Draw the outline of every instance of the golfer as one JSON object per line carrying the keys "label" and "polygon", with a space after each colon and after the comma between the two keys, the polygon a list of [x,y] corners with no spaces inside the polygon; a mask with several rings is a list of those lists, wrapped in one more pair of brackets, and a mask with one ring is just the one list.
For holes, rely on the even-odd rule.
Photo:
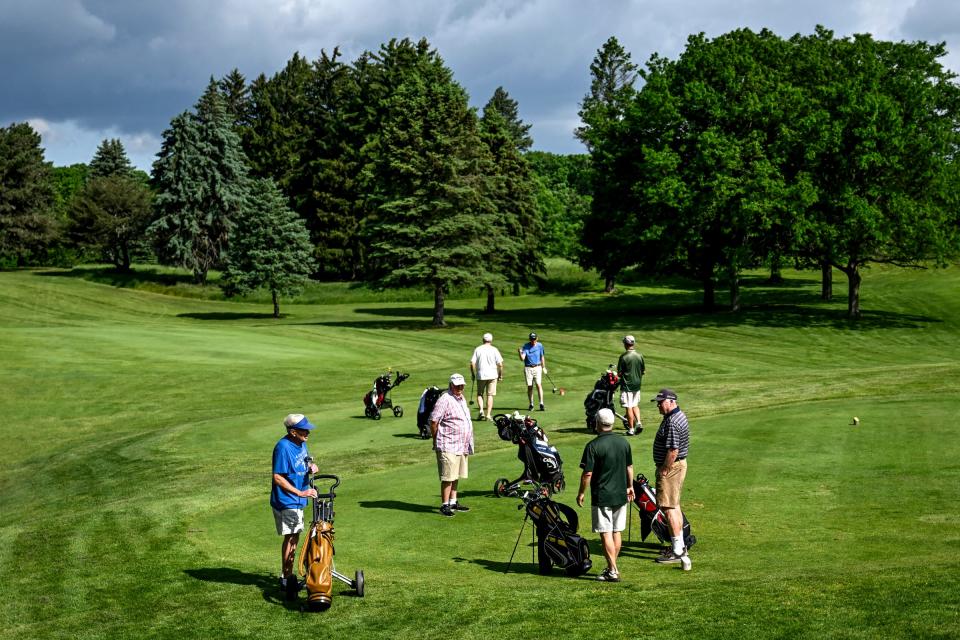
{"label": "golfer", "polygon": [[689,430],[687,418],[678,406],[676,393],[672,389],[664,388],[651,401],[656,402],[659,411],[663,417],[653,443],[653,456],[656,467],[656,489],[657,503],[667,520],[671,534],[672,547],[668,549],[654,561],[663,564],[680,563],[687,553],[682,532],[683,518],[680,503],[680,499],[687,468],[687,459],[689,442]]}
{"label": "golfer", "polygon": [[518,349],[519,358],[524,364],[524,374],[527,387],[527,392],[529,405],[527,410],[533,410],[533,386],[536,385],[539,399],[539,410],[544,412],[544,397],[542,385],[542,374],[546,374],[546,364],[543,344],[538,342],[538,335],[532,331],[529,335],[529,341]]}
{"label": "golfer", "polygon": [[[493,399],[496,394],[498,381],[502,381],[503,367],[503,358],[498,349],[492,345],[493,337],[491,333],[484,333],[482,337],[482,344],[474,350],[470,363],[471,377],[477,381],[477,403],[479,410],[478,419],[482,421],[492,416],[493,404]],[[484,410],[484,398],[486,402],[486,414]]]}
{"label": "golfer", "polygon": [[631,436],[643,431],[639,407],[642,377],[645,372],[644,356],[635,349],[636,340],[633,335],[627,335],[623,337],[624,352],[619,358],[617,368],[621,383],[621,389],[620,402],[625,411],[627,419],[627,429],[626,434]]}
{"label": "golfer", "polygon": [[469,511],[469,507],[457,502],[457,492],[459,479],[468,477],[468,456],[474,454],[474,443],[473,428],[467,401],[464,395],[465,380],[461,374],[455,373],[450,376],[448,391],[439,396],[430,417],[430,426],[437,459],[441,490],[441,515],[448,517],[454,516],[458,511]]}
{"label": "golfer", "polygon": [[312,462],[308,463],[307,439],[315,427],[303,414],[288,414],[283,421],[288,433],[276,443],[272,457],[272,488],[270,501],[275,519],[277,534],[283,536],[281,548],[281,570],[280,585],[288,599],[296,599],[299,589],[298,580],[294,573],[294,560],[300,533],[304,529],[303,510],[309,498],[317,497],[316,491],[310,487],[308,473],[316,473],[318,469]]}
{"label": "golfer", "polygon": [[622,544],[622,531],[626,524],[630,501],[634,500],[632,454],[629,442],[624,438],[611,432],[615,416],[609,408],[598,410],[596,419],[598,435],[585,446],[580,465],[583,470],[578,494],[576,499],[579,506],[583,506],[586,487],[590,485],[593,531],[600,534],[607,567],[598,576],[598,580],[608,582],[619,582],[621,577],[616,563]]}

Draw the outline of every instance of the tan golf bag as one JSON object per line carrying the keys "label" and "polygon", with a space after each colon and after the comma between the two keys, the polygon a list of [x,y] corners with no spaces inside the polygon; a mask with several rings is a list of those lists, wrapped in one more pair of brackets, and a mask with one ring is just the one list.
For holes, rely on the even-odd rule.
{"label": "tan golf bag", "polygon": [[334,528],[330,522],[322,520],[311,523],[309,535],[300,557],[299,566],[299,574],[306,576],[307,602],[308,608],[315,610],[322,610],[330,607],[332,596],[333,564],[334,546]]}

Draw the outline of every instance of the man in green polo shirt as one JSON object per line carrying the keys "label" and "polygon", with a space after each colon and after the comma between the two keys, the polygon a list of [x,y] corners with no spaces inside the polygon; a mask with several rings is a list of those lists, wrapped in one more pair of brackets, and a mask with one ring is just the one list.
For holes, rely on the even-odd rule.
{"label": "man in green polo shirt", "polygon": [[596,418],[598,435],[585,446],[580,465],[583,470],[577,500],[578,506],[583,506],[587,485],[591,487],[591,498],[593,531],[600,534],[607,566],[598,576],[598,580],[608,582],[620,582],[620,575],[616,564],[622,542],[621,532],[625,527],[630,501],[634,500],[632,454],[628,440],[612,432],[614,413],[605,407],[599,411]]}

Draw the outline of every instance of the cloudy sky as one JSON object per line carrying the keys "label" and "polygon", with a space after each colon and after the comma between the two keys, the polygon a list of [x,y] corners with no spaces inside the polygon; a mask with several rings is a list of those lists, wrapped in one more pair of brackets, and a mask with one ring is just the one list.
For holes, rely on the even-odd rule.
{"label": "cloudy sky", "polygon": [[589,64],[601,44],[614,34],[640,64],[654,52],[673,58],[679,54],[688,35],[701,31],[712,37],[739,27],[768,28],[784,36],[810,32],[820,23],[839,34],[870,33],[882,39],[946,41],[949,53],[943,64],[960,71],[960,2],[954,0],[501,0],[0,0],[0,126],[28,120],[42,135],[47,159],[59,166],[89,161],[101,140],[120,137],[135,165],[149,171],[162,133],[172,117],[193,105],[211,76],[220,77],[237,67],[249,80],[262,73],[273,75],[297,51],[311,60],[338,45],[348,61],[394,37],[428,38],[470,94],[473,105],[481,108],[497,86],[503,86],[520,104],[521,117],[532,126],[536,149],[568,154],[584,150],[573,137],[579,103],[589,87]]}

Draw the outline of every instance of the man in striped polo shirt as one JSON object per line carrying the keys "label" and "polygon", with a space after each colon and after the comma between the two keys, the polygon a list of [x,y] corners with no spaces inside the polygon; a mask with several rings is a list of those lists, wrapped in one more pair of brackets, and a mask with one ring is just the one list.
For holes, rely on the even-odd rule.
{"label": "man in striped polo shirt", "polygon": [[677,404],[677,394],[669,388],[663,388],[651,401],[656,402],[659,412],[663,417],[653,443],[653,456],[656,467],[656,491],[657,503],[667,520],[671,534],[672,547],[668,549],[654,561],[663,564],[680,563],[687,552],[684,543],[682,530],[683,518],[680,503],[681,493],[687,469],[687,458],[689,442],[689,430],[687,418]]}
{"label": "man in striped polo shirt", "polygon": [[467,456],[474,454],[474,441],[472,421],[466,399],[463,394],[465,383],[464,377],[457,372],[450,376],[448,391],[438,398],[430,417],[430,423],[434,446],[436,452],[441,488],[441,504],[440,512],[443,516],[452,517],[458,511],[469,511],[468,507],[457,502],[458,479],[468,477],[468,467]]}

